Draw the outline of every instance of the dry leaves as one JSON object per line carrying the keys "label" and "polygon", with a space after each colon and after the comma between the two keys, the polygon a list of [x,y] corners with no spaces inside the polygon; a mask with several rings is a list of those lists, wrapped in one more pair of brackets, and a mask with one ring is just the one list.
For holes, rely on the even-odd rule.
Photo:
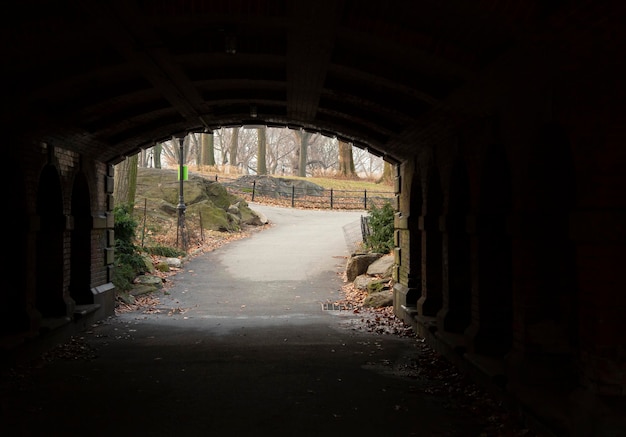
{"label": "dry leaves", "polygon": [[129,304],[118,299],[117,304],[115,310],[116,314],[126,313],[133,312],[140,312],[148,314],[153,314],[161,312],[157,308],[158,305],[160,305],[160,300],[155,296],[151,294],[144,294],[146,295],[135,296],[135,304]]}
{"label": "dry leaves", "polygon": [[355,287],[352,282],[346,282],[344,273],[344,283],[342,290],[344,299],[334,302],[337,305],[344,305],[353,307],[353,313],[361,316],[360,318],[351,320],[348,322],[355,330],[362,330],[379,334],[389,334],[404,337],[413,337],[415,334],[411,326],[407,325],[400,319],[395,316],[392,306],[377,308],[364,307],[363,302],[368,295],[367,291],[361,290]]}
{"label": "dry leaves", "polygon": [[519,416],[504,407],[501,402],[497,401],[489,394],[476,386],[467,375],[461,372],[444,357],[429,347],[422,338],[417,337],[412,328],[396,317],[393,312],[393,307],[375,308],[367,308],[362,306],[364,300],[367,296],[367,292],[354,287],[353,283],[347,281],[342,287],[344,298],[334,303],[338,305],[351,305],[355,308],[352,313],[362,316],[349,322],[352,329],[376,333],[416,338],[419,353],[415,361],[406,365],[403,371],[414,377],[426,382],[425,387],[420,389],[424,393],[432,395],[447,396],[449,400],[447,408],[464,410],[474,415],[485,418],[485,427],[479,437],[534,437],[538,435],[523,424]]}

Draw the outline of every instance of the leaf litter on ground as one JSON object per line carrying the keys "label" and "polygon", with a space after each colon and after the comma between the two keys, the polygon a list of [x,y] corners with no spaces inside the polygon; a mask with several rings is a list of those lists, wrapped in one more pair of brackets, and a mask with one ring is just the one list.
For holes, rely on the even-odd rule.
{"label": "leaf litter on ground", "polygon": [[[364,331],[380,335],[391,335],[406,338],[414,338],[419,349],[418,357],[414,363],[405,364],[405,372],[430,382],[422,389],[425,395],[445,395],[450,397],[449,408],[459,408],[484,418],[486,427],[478,437],[540,437],[524,425],[520,417],[473,383],[469,377],[461,372],[444,357],[428,346],[423,339],[416,335],[412,328],[396,317],[391,306],[376,308],[364,307],[363,302],[367,295],[366,291],[357,289],[351,282],[346,281],[343,272],[344,284],[341,288],[342,298],[333,302],[337,305],[349,306],[354,314],[358,316],[352,324],[352,329]],[[73,336],[65,343],[57,346],[30,364],[8,369],[9,379],[20,385],[27,384],[30,379],[28,376],[34,368],[41,367],[56,360],[93,360],[97,358],[97,351],[86,342],[84,336]],[[190,257],[215,250],[231,242],[249,237],[252,233],[266,229],[272,225],[268,224],[263,226],[251,227],[236,233],[220,232],[208,232],[200,238],[196,236],[191,242]],[[117,300],[115,314],[130,313],[157,314],[163,312],[158,295],[152,294],[136,296],[134,305]],[[173,283],[168,279],[183,269],[173,268],[168,272],[154,272],[163,279],[164,288],[159,291],[166,294]],[[161,237],[162,243],[172,245],[176,238],[174,225],[172,234]],[[168,315],[181,314],[188,310],[179,307],[167,309]],[[285,207],[281,202],[267,202]],[[87,330],[86,335],[94,332]],[[313,206],[309,209],[319,209]],[[103,322],[97,322],[94,327]],[[306,208],[306,204],[299,207]]]}

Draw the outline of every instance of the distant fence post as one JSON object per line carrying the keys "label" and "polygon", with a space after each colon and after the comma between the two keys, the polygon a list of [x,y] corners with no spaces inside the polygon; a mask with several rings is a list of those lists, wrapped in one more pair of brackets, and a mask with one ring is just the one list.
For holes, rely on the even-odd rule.
{"label": "distant fence post", "polygon": [[369,223],[369,217],[365,216],[361,216],[361,229],[362,239],[364,243],[367,243],[370,234]]}
{"label": "distant fence post", "polygon": [[204,236],[202,220],[202,213],[203,212],[199,211],[199,219],[200,231],[200,235],[201,241],[204,241]]}
{"label": "distant fence post", "polygon": [[292,185],[291,203],[291,206],[294,207],[295,203],[295,185]]}
{"label": "distant fence post", "polygon": [[330,208],[333,209],[333,190],[331,187],[330,192]]}
{"label": "distant fence post", "polygon": [[141,235],[141,247],[144,247],[144,240],[146,228],[147,210],[147,198],[145,198],[144,201],[144,213],[142,230]]}
{"label": "distant fence post", "polygon": [[364,209],[367,210],[367,190],[364,190]]}
{"label": "distant fence post", "polygon": [[256,180],[253,180],[252,192],[251,201],[254,201],[255,194],[255,190]]}

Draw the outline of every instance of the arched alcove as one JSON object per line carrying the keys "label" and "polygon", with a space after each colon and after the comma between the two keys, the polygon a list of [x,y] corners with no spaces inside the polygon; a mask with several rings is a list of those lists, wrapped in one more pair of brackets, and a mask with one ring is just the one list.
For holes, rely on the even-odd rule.
{"label": "arched alcove", "polygon": [[513,326],[512,272],[512,258],[511,239],[507,231],[507,220],[510,213],[512,200],[511,174],[504,147],[499,144],[492,144],[487,149],[483,164],[481,175],[477,223],[477,254],[474,285],[473,296],[474,300],[472,322],[476,330],[473,339],[473,347],[476,353],[495,356],[503,356],[511,349]]}
{"label": "arched alcove", "polygon": [[36,211],[40,221],[40,227],[36,241],[36,308],[44,318],[56,318],[66,316],[67,310],[63,297],[64,260],[63,255],[63,232],[65,225],[62,205],[63,205],[61,184],[55,166],[47,165],[43,170],[40,176],[37,195],[37,207]]}
{"label": "arched alcove", "polygon": [[423,272],[422,283],[422,295],[418,304],[418,311],[420,315],[429,316],[436,316],[442,305],[442,236],[439,227],[439,218],[442,212],[443,198],[443,193],[438,170],[433,166],[429,174],[427,189],[426,213],[423,217],[423,237],[426,241],[422,245],[423,249],[422,272]]}
{"label": "arched alcove", "polygon": [[92,304],[94,300],[91,290],[91,236],[92,220],[90,208],[90,197],[88,183],[83,173],[78,173],[73,184],[71,208],[72,214],[74,221],[74,226],[71,234],[70,279],[69,290],[70,296],[77,305],[85,305]]}
{"label": "arched alcove", "polygon": [[466,219],[470,209],[470,200],[469,179],[466,167],[464,162],[457,160],[453,165],[451,174],[448,203],[448,212],[446,218],[446,249],[447,267],[444,271],[446,275],[443,282],[447,284],[446,304],[442,316],[442,326],[445,331],[456,333],[462,333],[469,325],[471,318],[471,276],[470,253],[470,241],[466,226]]}

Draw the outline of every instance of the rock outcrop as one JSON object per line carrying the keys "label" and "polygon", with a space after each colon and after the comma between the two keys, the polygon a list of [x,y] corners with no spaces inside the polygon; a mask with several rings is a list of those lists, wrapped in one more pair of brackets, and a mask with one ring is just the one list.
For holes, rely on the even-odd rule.
{"label": "rock outcrop", "polygon": [[362,303],[364,307],[380,308],[393,305],[393,293],[392,289],[393,283],[392,275],[394,263],[394,257],[392,253],[386,255],[375,253],[368,254],[355,254],[350,257],[346,265],[346,279],[353,283],[354,287],[367,292],[367,296]]}

